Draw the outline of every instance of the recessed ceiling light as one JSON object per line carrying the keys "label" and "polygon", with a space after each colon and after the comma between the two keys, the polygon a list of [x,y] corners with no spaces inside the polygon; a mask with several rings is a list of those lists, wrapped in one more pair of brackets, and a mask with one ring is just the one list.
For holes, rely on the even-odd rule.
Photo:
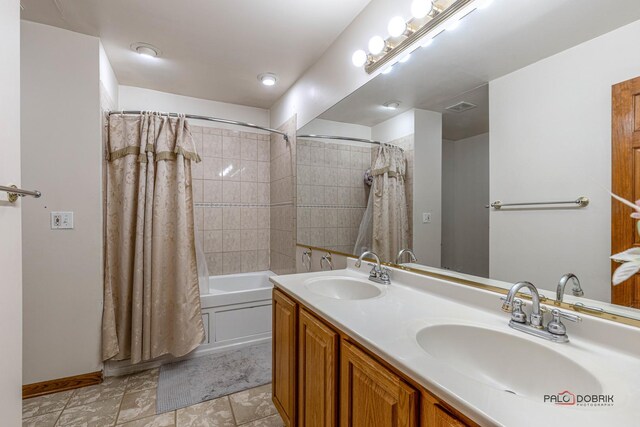
{"label": "recessed ceiling light", "polygon": [[264,73],[259,75],[258,74],[258,79],[263,85],[268,86],[273,86],[275,85],[277,81],[277,77],[275,74],[271,73]]}
{"label": "recessed ceiling light", "polygon": [[383,106],[386,108],[392,110],[394,110],[398,109],[401,103],[400,101],[388,101],[383,104]]}
{"label": "recessed ceiling light", "polygon": [[152,45],[147,43],[139,42],[138,43],[134,43],[130,46],[133,51],[143,56],[153,58],[159,57],[161,53],[159,49]]}

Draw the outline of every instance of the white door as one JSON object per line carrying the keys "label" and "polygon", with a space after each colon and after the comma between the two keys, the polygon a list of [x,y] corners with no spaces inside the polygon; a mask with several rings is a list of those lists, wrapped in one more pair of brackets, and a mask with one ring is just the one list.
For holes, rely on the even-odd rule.
{"label": "white door", "polygon": [[[3,426],[21,426],[22,347],[22,265],[21,242],[21,205],[29,200],[19,200],[13,204],[8,202],[6,193],[0,191],[0,341],[2,348],[0,355],[0,416]],[[0,68],[0,185],[20,184],[20,9],[18,0],[0,0],[0,57],[2,61]]]}

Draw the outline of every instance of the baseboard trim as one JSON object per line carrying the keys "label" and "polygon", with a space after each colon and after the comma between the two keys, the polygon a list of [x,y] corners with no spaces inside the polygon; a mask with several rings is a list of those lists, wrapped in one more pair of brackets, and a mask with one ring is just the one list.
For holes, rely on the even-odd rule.
{"label": "baseboard trim", "polygon": [[25,399],[79,388],[102,383],[103,379],[103,375],[102,371],[98,371],[94,372],[73,376],[24,385],[22,387],[22,398]]}

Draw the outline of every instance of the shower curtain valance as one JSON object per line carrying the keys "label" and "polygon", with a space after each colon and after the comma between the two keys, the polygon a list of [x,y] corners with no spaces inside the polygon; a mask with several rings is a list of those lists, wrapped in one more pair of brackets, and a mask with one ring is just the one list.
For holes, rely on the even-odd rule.
{"label": "shower curtain valance", "polygon": [[113,136],[107,141],[107,161],[114,161],[129,155],[137,156],[139,162],[174,160],[180,155],[191,161],[200,162],[201,158],[197,153],[191,134],[189,125],[184,115],[179,115],[176,119],[154,113],[145,113],[140,115],[111,115],[115,118],[119,116],[119,120],[109,120],[109,135]]}

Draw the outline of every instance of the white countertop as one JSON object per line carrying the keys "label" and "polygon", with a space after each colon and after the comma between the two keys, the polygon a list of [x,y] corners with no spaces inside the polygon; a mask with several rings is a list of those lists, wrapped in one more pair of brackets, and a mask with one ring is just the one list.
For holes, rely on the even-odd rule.
{"label": "white countertop", "polygon": [[[560,425],[571,426],[637,426],[640,422],[640,329],[581,314],[583,322],[579,324],[567,324],[570,343],[554,343],[513,330],[508,326],[509,314],[501,312],[499,294],[401,270],[393,270],[391,286],[377,285],[384,292],[379,297],[361,300],[339,300],[318,295],[307,288],[304,283],[308,278],[319,277],[344,276],[367,280],[369,268],[366,264],[359,270],[353,267],[354,260],[350,259],[346,270],[329,271],[271,277],[274,284],[317,312],[368,349],[481,425],[528,426]],[[458,324],[483,327],[534,341],[575,361],[599,380],[602,386],[602,394],[614,394],[614,407],[586,407],[560,406],[543,402],[543,395],[538,399],[510,394],[458,372],[455,367],[431,356],[418,345],[415,337],[417,332],[426,327],[440,324]],[[527,360],[512,362],[518,366],[517,375],[530,375],[544,379],[545,372],[527,370]],[[469,352],[473,351],[474,346],[482,346],[483,342],[469,342]],[[549,389],[548,394],[560,393],[565,390]],[[571,390],[571,384],[566,384],[566,389]]]}

